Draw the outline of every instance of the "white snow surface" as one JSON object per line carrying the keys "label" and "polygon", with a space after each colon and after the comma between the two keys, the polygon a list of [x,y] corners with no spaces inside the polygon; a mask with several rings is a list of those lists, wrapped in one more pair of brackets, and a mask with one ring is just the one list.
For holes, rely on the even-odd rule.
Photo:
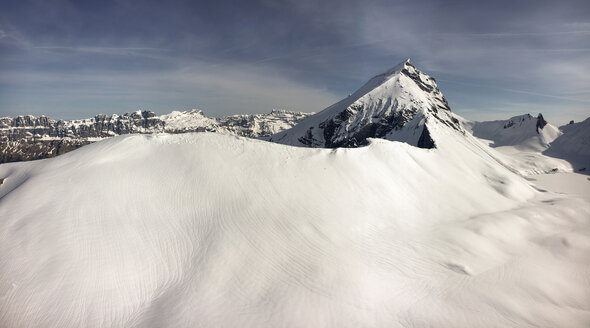
{"label": "white snow surface", "polygon": [[0,165],[0,265],[0,327],[483,327],[586,327],[590,325],[590,202],[577,196],[535,187],[500,163],[486,146],[472,138],[463,138],[442,128],[432,130],[438,149],[424,150],[402,143],[375,139],[366,147],[350,149],[309,149],[211,133],[120,136],[95,143],[52,159]]}

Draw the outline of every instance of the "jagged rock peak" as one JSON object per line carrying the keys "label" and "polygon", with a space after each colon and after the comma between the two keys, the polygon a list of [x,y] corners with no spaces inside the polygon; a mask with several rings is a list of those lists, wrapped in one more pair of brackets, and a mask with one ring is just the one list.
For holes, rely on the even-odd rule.
{"label": "jagged rock peak", "polygon": [[546,121],[541,113],[539,113],[537,119],[536,127],[536,131],[538,134],[540,129],[541,130],[547,125],[547,121]]}
{"label": "jagged rock peak", "polygon": [[435,79],[419,71],[409,59],[373,77],[359,89],[339,102],[310,117],[291,129],[270,137],[270,141],[299,146],[332,148],[339,147],[355,147],[366,144],[368,138],[381,138],[406,142],[415,146],[426,148],[435,148],[435,142],[426,127],[426,123],[433,124],[440,123],[459,131],[463,131],[460,122],[450,111],[448,103],[438,88]]}

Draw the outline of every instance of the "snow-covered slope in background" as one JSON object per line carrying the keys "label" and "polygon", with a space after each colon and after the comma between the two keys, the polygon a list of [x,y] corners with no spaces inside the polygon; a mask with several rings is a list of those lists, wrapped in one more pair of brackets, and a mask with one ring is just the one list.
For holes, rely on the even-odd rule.
{"label": "snow-covered slope in background", "polygon": [[222,117],[218,119],[219,124],[226,128],[231,134],[254,138],[263,137],[267,137],[292,127],[307,117],[315,113],[310,113],[296,112],[284,110],[273,110],[268,114],[239,114]]}
{"label": "snow-covered slope in background", "polygon": [[91,118],[71,121],[55,120],[43,116],[37,117],[29,115],[12,118],[6,117],[0,118],[0,163],[31,160],[51,157],[62,154],[98,140],[124,134],[144,133],[175,133],[198,132],[215,132],[249,137],[253,138],[266,137],[293,126],[312,113],[305,113],[282,110],[275,110],[267,114],[233,115],[217,118],[206,117],[201,110],[194,109],[187,111],[174,111],[168,114],[158,116],[154,113],[149,111],[138,111],[121,115],[116,114],[110,115],[99,114]]}
{"label": "snow-covered slope in background", "polygon": [[32,326],[47,327],[273,327],[309,327],[506,326],[587,327],[590,322],[590,263],[587,256],[590,249],[590,205],[584,200],[534,191],[525,180],[506,169],[493,158],[471,151],[469,143],[453,142],[451,133],[440,149],[424,150],[402,143],[373,139],[368,147],[349,149],[310,149],[210,133],[193,133],[170,135],[128,135],[101,141],[52,159],[0,165],[0,177],[5,178],[0,188],[0,327]]}
{"label": "snow-covered slope in background", "polygon": [[564,159],[571,163],[575,171],[582,172],[590,175],[590,118],[588,118],[582,122],[565,125],[560,127],[562,134],[552,142],[550,146],[543,154],[550,156]]}
{"label": "snow-covered slope in background", "polygon": [[451,111],[446,100],[438,88],[434,79],[418,70],[407,60],[382,74],[375,76],[355,92],[339,102],[304,120],[292,128],[272,136],[270,140],[278,143],[299,146],[332,148],[339,147],[354,147],[365,144],[368,138],[379,138],[404,142],[423,148],[435,148],[436,142],[430,134],[432,128],[440,127],[462,133],[463,131],[458,119]]}
{"label": "snow-covered slope in background", "polygon": [[528,114],[513,117],[507,120],[488,121],[480,122],[470,122],[467,124],[470,128],[474,136],[482,139],[491,140],[491,147],[510,146],[515,146],[523,150],[543,151],[549,147],[549,144],[561,134],[558,128],[546,122],[541,113],[536,118]]}
{"label": "snow-covered slope in background", "polygon": [[553,141],[561,135],[559,129],[545,121],[541,113],[536,117],[528,114],[513,117],[507,120],[485,121],[481,122],[462,120],[463,126],[479,139],[493,147],[496,152],[496,157],[523,175],[529,175],[553,172],[572,172],[572,165],[564,160],[546,156],[541,153],[548,149]]}

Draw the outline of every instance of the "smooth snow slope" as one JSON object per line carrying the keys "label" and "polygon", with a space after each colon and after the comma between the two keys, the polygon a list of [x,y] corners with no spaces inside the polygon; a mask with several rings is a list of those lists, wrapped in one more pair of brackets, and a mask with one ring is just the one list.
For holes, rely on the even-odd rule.
{"label": "smooth snow slope", "polygon": [[128,135],[95,143],[53,159],[0,165],[0,177],[6,178],[0,188],[0,327],[223,327],[506,327],[510,326],[581,327],[590,326],[590,223],[590,204],[584,200],[537,190],[483,152],[473,152],[470,139],[460,140],[443,130],[433,132],[441,146],[430,151],[400,143],[374,139],[368,147],[349,149],[315,149],[292,147],[243,138],[206,133],[171,135]]}

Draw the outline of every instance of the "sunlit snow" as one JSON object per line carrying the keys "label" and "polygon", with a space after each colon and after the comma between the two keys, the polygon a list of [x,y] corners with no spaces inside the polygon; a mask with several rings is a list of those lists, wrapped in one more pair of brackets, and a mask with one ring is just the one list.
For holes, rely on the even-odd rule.
{"label": "sunlit snow", "polygon": [[[120,326],[199,326],[222,327],[248,326],[341,327],[376,326],[541,326],[584,327],[590,322],[590,260],[590,204],[587,199],[543,187],[519,177],[490,157],[470,151],[471,143],[439,135],[441,149],[426,150],[395,142],[375,140],[368,147],[336,150],[299,148],[217,134],[197,133],[176,135],[135,135],[118,137],[93,144],[53,159],[0,165],[0,176],[6,177],[0,189],[0,326],[79,327]],[[587,191],[590,181],[581,179],[582,188]]]}

